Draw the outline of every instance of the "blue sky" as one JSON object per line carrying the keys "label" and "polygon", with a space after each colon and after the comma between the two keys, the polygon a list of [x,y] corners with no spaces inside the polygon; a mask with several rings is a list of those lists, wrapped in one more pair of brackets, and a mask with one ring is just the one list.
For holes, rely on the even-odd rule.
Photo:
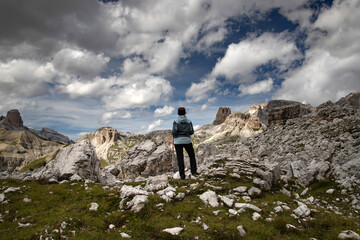
{"label": "blue sky", "polygon": [[286,99],[299,101],[316,106],[328,100],[335,101],[351,92],[360,91],[360,25],[360,0],[309,1],[301,0],[254,0],[250,1],[232,0],[184,0],[112,1],[66,0],[58,1],[36,0],[29,1],[13,0],[0,0],[0,114],[5,115],[8,110],[16,108],[20,110],[26,126],[38,129],[48,127],[56,130],[75,140],[85,133],[92,132],[103,126],[110,126],[123,132],[142,133],[159,129],[170,129],[178,107],[183,106],[187,108],[189,117],[197,127],[212,122],[219,107],[229,107],[234,111],[245,111],[253,104],[274,99]]}

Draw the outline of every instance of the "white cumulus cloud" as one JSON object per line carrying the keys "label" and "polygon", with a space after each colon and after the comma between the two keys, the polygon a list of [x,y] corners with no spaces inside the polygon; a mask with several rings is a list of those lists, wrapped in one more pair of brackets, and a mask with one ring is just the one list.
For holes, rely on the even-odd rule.
{"label": "white cumulus cloud", "polygon": [[290,66],[292,62],[300,57],[298,50],[294,42],[287,37],[285,33],[277,34],[269,33],[265,33],[258,37],[251,37],[236,44],[231,44],[229,45],[224,57],[217,62],[212,72],[212,76],[218,77],[223,76],[228,80],[234,82],[253,82],[253,71],[259,66],[270,63],[271,60],[280,70],[284,70]]}
{"label": "white cumulus cloud", "polygon": [[159,119],[157,120],[156,120],[148,126],[147,131],[150,131],[148,132],[152,131],[160,126],[164,124],[164,121],[160,119]]}
{"label": "white cumulus cloud", "polygon": [[217,80],[214,78],[205,78],[207,79],[203,79],[200,83],[192,83],[189,89],[187,90],[186,95],[187,98],[189,102],[198,102],[202,100],[207,99],[214,90],[218,85],[219,84]]}
{"label": "white cumulus cloud", "polygon": [[102,123],[106,125],[107,124],[111,123],[113,120],[124,119],[128,119],[132,117],[132,114],[129,112],[120,112],[115,111],[111,112],[107,112],[102,115]]}
{"label": "white cumulus cloud", "polygon": [[281,87],[276,93],[273,98],[281,98],[295,100],[309,103],[316,106],[328,100],[335,101],[351,92],[360,91],[360,86],[359,82],[360,70],[359,66],[360,58],[360,27],[360,0],[354,0],[340,1],[335,0],[332,7],[324,10],[320,14],[317,20],[313,25],[306,43],[312,47],[305,52],[305,60],[302,66],[288,75],[282,83]]}
{"label": "white cumulus cloud", "polygon": [[254,83],[255,84],[245,85],[241,85],[239,86],[240,96],[251,95],[259,94],[262,93],[266,93],[271,91],[273,87],[273,80],[274,79],[270,78],[269,79]]}
{"label": "white cumulus cloud", "polygon": [[165,105],[163,108],[157,108],[154,112],[154,116],[157,117],[169,115],[173,113],[174,111],[174,107]]}

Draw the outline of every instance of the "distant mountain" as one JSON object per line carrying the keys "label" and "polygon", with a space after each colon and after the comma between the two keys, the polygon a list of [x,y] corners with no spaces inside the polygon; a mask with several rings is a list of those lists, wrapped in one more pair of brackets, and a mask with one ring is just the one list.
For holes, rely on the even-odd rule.
{"label": "distant mountain", "polygon": [[48,128],[44,128],[41,130],[36,130],[32,128],[29,128],[23,125],[23,121],[21,117],[20,113],[17,109],[13,109],[13,110],[8,111],[6,117],[1,115],[0,120],[0,127],[5,128],[3,129],[14,131],[24,131],[46,140],[54,141],[62,143],[72,143],[72,142],[68,137],[61,134],[54,130]]}
{"label": "distant mountain", "polygon": [[21,168],[37,160],[39,165],[44,165],[56,156],[59,149],[63,148],[65,143],[71,143],[70,139],[51,129],[44,129],[40,131],[30,129],[23,125],[23,121],[18,110],[14,109],[9,111],[6,116],[0,116],[0,170],[12,172]]}

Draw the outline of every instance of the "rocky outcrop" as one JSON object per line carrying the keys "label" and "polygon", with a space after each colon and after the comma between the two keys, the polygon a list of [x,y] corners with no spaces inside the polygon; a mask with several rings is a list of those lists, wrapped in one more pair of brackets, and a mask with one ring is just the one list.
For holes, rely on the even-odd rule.
{"label": "rocky outcrop", "polygon": [[121,179],[133,179],[139,176],[145,177],[158,175],[169,172],[173,172],[177,171],[177,164],[174,153],[172,153],[171,148],[171,135],[170,131],[158,131],[151,133],[145,137],[144,141],[142,141],[129,150],[123,160],[118,164],[120,172],[119,177]]}
{"label": "rocky outcrop", "polygon": [[89,140],[86,139],[62,149],[57,156],[55,160],[51,161],[37,174],[33,176],[35,179],[48,181],[77,180],[85,180],[100,181],[100,163],[96,155],[95,150],[91,144]]}
{"label": "rocky outcrop", "polygon": [[269,102],[267,106],[268,116],[268,126],[272,127],[276,124],[285,124],[288,119],[291,119],[300,117],[310,113],[314,110],[313,109],[310,105],[305,105],[297,102],[281,100],[274,100]]}
{"label": "rocky outcrop", "polygon": [[120,162],[125,156],[127,151],[129,150],[135,145],[141,141],[142,137],[138,135],[128,134],[124,134],[117,131],[117,130],[110,127],[105,127],[97,130],[93,133],[88,134],[82,137],[79,141],[83,139],[89,139],[91,143],[95,149],[97,156],[100,160],[107,162],[108,164],[112,164]]}
{"label": "rocky outcrop", "polygon": [[360,109],[360,92],[356,92],[358,93],[352,93],[348,95],[347,96],[342,98],[334,104],[336,104],[342,106],[347,105],[355,107],[355,108]]}
{"label": "rocky outcrop", "polygon": [[248,114],[250,113],[244,113],[236,112],[229,115],[223,123],[219,125],[207,125],[197,130],[193,138],[196,144],[208,143],[218,141],[224,139],[231,138],[244,138],[263,132],[266,128],[265,124],[261,123],[259,119],[255,116]]}
{"label": "rocky outcrop", "polygon": [[258,118],[263,124],[268,125],[268,116],[267,103],[261,102],[259,103],[261,104],[254,104],[251,106],[249,108],[245,113],[247,113]]}
{"label": "rocky outcrop", "polygon": [[226,119],[231,113],[231,109],[227,107],[220,107],[217,112],[216,117],[212,124],[214,125],[218,125],[224,122]]}
{"label": "rocky outcrop", "polygon": [[[301,117],[287,120],[285,125],[276,125],[263,133],[252,136],[248,138],[239,139],[235,142],[222,142],[205,144],[199,145],[197,157],[199,161],[206,165],[222,159],[227,159],[233,163],[230,164],[239,164],[242,170],[252,171],[259,176],[257,169],[261,169],[265,172],[272,171],[275,177],[278,173],[283,180],[295,179],[301,185],[308,185],[315,180],[320,180],[334,178],[338,183],[347,188],[359,186],[360,182],[360,139],[360,111],[351,106],[340,106],[329,102],[318,107],[315,112],[309,114]],[[270,183],[265,174],[260,174],[259,178]],[[256,182],[266,187],[266,185],[258,181]]]}

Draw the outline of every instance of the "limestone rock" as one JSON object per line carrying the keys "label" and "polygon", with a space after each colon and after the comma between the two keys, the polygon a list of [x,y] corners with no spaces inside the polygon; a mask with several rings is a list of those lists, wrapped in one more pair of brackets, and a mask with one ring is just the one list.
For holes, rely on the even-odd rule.
{"label": "limestone rock", "polygon": [[266,125],[268,125],[268,114],[267,103],[261,102],[259,103],[261,104],[254,104],[251,106],[249,108],[245,113],[249,113],[249,114],[258,118],[260,122]]}
{"label": "limestone rock", "polygon": [[126,198],[138,195],[148,195],[148,192],[143,190],[138,189],[131,186],[125,185],[120,189],[120,197],[122,198]]}
{"label": "limestone rock", "polygon": [[326,192],[326,193],[331,195],[332,194],[334,193],[335,189],[328,189]]}
{"label": "limestone rock", "polygon": [[261,218],[261,215],[259,213],[255,212],[254,212],[252,216],[252,218],[255,222],[256,221]]}
{"label": "limestone rock", "polygon": [[228,116],[232,113],[231,112],[230,108],[226,107],[227,108],[220,107],[217,112],[216,117],[212,124],[214,125],[218,125],[222,123],[226,120],[227,116]]}
{"label": "limestone rock", "polygon": [[258,178],[255,178],[253,181],[253,183],[261,188],[261,189],[269,191],[270,189],[271,191],[271,186],[265,181]]}
{"label": "limestone rock", "polygon": [[65,180],[69,180],[72,176],[76,174],[85,180],[98,181],[100,177],[99,173],[100,167],[100,163],[95,153],[95,151],[89,140],[85,139],[75,144],[69,146],[61,150],[58,154],[55,160],[48,163],[42,171],[40,175],[39,179],[49,181],[52,177],[60,181]]}
{"label": "limestone rock", "polygon": [[356,233],[350,230],[344,230],[346,231],[342,231],[338,236],[339,239],[349,239],[360,240],[360,238],[359,234]]}
{"label": "limestone rock", "polygon": [[245,209],[249,209],[256,212],[261,212],[262,210],[256,206],[252,204],[246,203],[235,203],[235,208]]}
{"label": "limestone rock", "polygon": [[232,206],[234,202],[234,200],[226,196],[219,196],[219,198],[220,198],[222,202],[224,202],[226,206],[231,207],[232,207]]}
{"label": "limestone rock", "polygon": [[120,234],[122,238],[127,238],[127,239],[132,237],[126,233],[122,232]]}
{"label": "limestone rock", "polygon": [[3,202],[5,198],[5,194],[1,193],[0,196],[0,202]]}
{"label": "limestone rock", "polygon": [[97,211],[99,206],[99,204],[95,203],[91,203],[91,205],[89,209],[91,211]]}
{"label": "limestone rock", "polygon": [[307,205],[298,201],[298,203],[299,207],[294,210],[293,212],[297,217],[304,218],[308,217],[311,213],[310,209],[307,206]]}
{"label": "limestone rock", "polygon": [[127,203],[127,207],[132,209],[131,210],[131,211],[136,212],[138,212],[142,210],[145,206],[145,204],[148,200],[148,196],[146,195],[136,195],[131,201]]}
{"label": "limestone rock", "polygon": [[247,191],[247,187],[245,186],[240,186],[238,187],[233,189],[234,192],[243,193],[245,193]]}
{"label": "limestone rock", "polygon": [[129,151],[128,150],[127,156],[123,159],[119,165],[120,171],[119,178],[124,179],[135,178],[136,176],[140,176],[145,177],[154,176],[162,174],[169,172],[175,172],[177,169],[177,163],[174,155],[171,151],[170,145],[164,142],[158,145],[151,140],[147,140],[144,142],[142,142],[135,146]]}
{"label": "limestone rock", "polygon": [[241,237],[245,237],[246,236],[246,232],[243,227],[244,226],[240,225],[237,227],[237,231],[238,230]]}
{"label": "limestone rock", "polygon": [[200,199],[204,202],[205,205],[209,205],[208,204],[212,207],[217,207],[219,206],[219,202],[218,202],[216,193],[214,191],[208,190],[208,191],[200,195]]}
{"label": "limestone rock", "polygon": [[251,187],[248,191],[248,194],[251,196],[255,195],[259,195],[263,192],[261,190],[255,187]]}
{"label": "limestone rock", "polygon": [[175,235],[179,235],[182,230],[183,232],[183,228],[179,227],[176,227],[172,228],[168,228],[163,230],[163,232],[170,233],[168,234]]}

